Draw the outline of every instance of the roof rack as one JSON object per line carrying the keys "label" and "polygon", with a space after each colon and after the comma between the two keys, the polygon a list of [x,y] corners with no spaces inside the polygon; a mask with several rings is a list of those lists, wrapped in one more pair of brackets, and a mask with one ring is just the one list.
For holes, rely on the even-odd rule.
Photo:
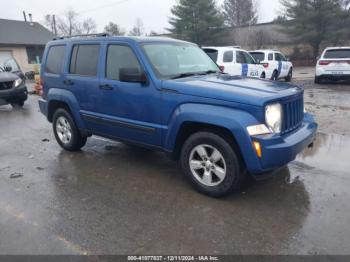
{"label": "roof rack", "polygon": [[83,37],[108,37],[111,35],[107,33],[99,33],[97,34],[82,34],[78,35],[66,36],[56,37],[52,39],[54,40],[60,40],[72,38]]}

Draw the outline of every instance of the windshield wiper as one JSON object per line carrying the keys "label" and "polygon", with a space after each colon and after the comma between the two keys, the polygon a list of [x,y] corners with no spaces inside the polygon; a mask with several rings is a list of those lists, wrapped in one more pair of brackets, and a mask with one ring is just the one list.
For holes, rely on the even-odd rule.
{"label": "windshield wiper", "polygon": [[170,78],[171,79],[178,79],[192,76],[199,75],[196,73],[183,73],[176,75]]}
{"label": "windshield wiper", "polygon": [[223,73],[220,71],[213,70],[209,70],[207,71],[198,73],[198,75],[207,75],[217,73]]}

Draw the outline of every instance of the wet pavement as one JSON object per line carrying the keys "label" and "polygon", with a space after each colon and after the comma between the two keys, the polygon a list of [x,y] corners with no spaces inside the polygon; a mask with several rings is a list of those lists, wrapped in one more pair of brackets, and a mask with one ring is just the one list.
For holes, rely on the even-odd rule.
{"label": "wet pavement", "polygon": [[[87,146],[79,153],[70,153],[62,151],[54,139],[50,125],[38,111],[37,98],[33,95],[23,109],[13,109],[9,106],[0,107],[0,254],[350,254],[350,171],[349,155],[350,151],[350,126],[344,122],[335,123],[342,129],[332,133],[324,114],[337,114],[316,109],[324,104],[346,113],[350,91],[333,89],[325,86],[315,88],[304,82],[306,88],[306,100],[309,110],[316,110],[320,123],[320,133],[313,149],[308,149],[294,162],[279,172],[274,178],[260,182],[249,182],[240,192],[221,200],[211,198],[198,194],[188,185],[176,163],[169,160],[161,153],[141,149],[94,137],[89,140]],[[328,94],[340,97],[338,102],[329,98]],[[335,117],[328,121],[341,121]]]}

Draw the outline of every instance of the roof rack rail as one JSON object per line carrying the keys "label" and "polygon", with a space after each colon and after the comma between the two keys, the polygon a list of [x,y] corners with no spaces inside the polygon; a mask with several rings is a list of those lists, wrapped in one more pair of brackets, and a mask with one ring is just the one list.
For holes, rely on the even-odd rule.
{"label": "roof rack rail", "polygon": [[99,33],[97,34],[82,34],[78,35],[66,36],[56,37],[52,39],[54,40],[60,40],[72,38],[81,37],[108,37],[111,35],[107,33]]}

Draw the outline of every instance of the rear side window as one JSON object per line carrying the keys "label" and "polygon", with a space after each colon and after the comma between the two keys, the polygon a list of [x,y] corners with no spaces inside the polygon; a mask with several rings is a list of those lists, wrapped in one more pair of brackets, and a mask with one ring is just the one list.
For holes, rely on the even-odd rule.
{"label": "rear side window", "polygon": [[233,61],[233,51],[226,51],[224,54],[223,58],[223,62],[228,63],[234,62]]}
{"label": "rear side window", "polygon": [[327,50],[324,56],[324,58],[329,59],[335,59],[350,58],[350,49],[335,49],[331,50]]}
{"label": "rear side window", "polygon": [[268,55],[268,59],[269,61],[273,61],[273,53],[269,53]]}
{"label": "rear side window", "polygon": [[65,53],[65,46],[53,46],[51,47],[50,47],[47,58],[45,68],[45,70],[47,73],[58,74],[62,73],[62,70]]}
{"label": "rear side window", "polygon": [[69,73],[84,76],[96,76],[97,74],[99,55],[100,46],[98,45],[74,45],[71,58],[70,67]]}
{"label": "rear side window", "polygon": [[264,61],[265,59],[265,54],[261,52],[250,52],[250,53],[256,61]]}
{"label": "rear side window", "polygon": [[218,55],[218,51],[214,49],[204,49],[204,50],[211,59],[216,63],[217,63]]}
{"label": "rear side window", "polygon": [[139,70],[140,73],[141,71],[141,67],[136,57],[130,47],[119,45],[110,45],[108,48],[107,60],[106,71],[106,78],[109,79],[114,80],[118,80],[119,82],[119,72],[121,68],[131,68]]}

